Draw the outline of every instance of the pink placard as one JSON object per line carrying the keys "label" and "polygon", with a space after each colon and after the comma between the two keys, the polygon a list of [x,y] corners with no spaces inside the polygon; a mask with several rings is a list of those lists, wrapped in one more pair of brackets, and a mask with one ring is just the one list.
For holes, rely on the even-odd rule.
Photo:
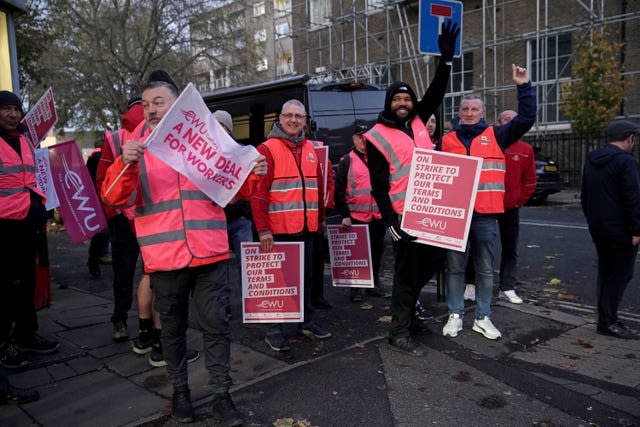
{"label": "pink placard", "polygon": [[304,318],[304,289],[303,285],[304,275],[303,242],[281,242],[275,243],[271,252],[261,252],[259,243],[243,242],[241,248],[243,323],[303,322]]}
{"label": "pink placard", "polygon": [[329,245],[333,286],[340,287],[350,287],[373,288],[374,286],[371,252],[368,229],[368,225],[364,224],[353,225],[348,229],[338,225],[331,225],[327,226],[327,234]]}
{"label": "pink placard", "polygon": [[322,179],[320,183],[321,187],[320,188],[324,196],[324,203],[326,207],[329,196],[327,189],[328,187],[328,173],[327,169],[329,164],[329,147],[325,145],[321,146],[314,146],[317,156],[318,154],[319,162],[322,174]]}
{"label": "pink placard", "polygon": [[66,230],[74,244],[80,243],[92,237],[107,226],[105,217],[91,178],[75,140],[70,140],[49,147],[49,155],[52,179],[60,204],[58,208]]}
{"label": "pink placard", "polygon": [[482,162],[481,158],[416,148],[413,155],[401,225],[406,232],[418,238],[417,242],[459,251],[465,251]]}
{"label": "pink placard", "polygon": [[22,120],[21,123],[27,127],[29,131],[24,135],[31,143],[35,147],[37,147],[52,127],[54,126],[58,119],[54,101],[52,89],[49,87],[37,102],[26,114]]}

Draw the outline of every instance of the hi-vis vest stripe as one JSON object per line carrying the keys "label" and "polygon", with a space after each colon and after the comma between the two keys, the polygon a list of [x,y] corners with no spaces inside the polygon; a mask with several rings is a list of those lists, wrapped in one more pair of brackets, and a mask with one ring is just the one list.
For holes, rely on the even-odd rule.
{"label": "hi-vis vest stripe", "polygon": [[301,145],[301,152],[300,165],[298,165],[293,153],[285,141],[278,138],[272,138],[264,142],[272,155],[274,166],[274,174],[269,194],[269,201],[268,212],[270,229],[273,234],[295,234],[305,231],[315,232],[318,228],[319,197],[318,190],[318,159],[312,144],[306,141]]}
{"label": "hi-vis vest stripe", "polygon": [[390,180],[390,186],[389,195],[394,211],[398,214],[403,214],[405,196],[408,183],[408,177],[410,170],[414,147],[429,149],[434,147],[427,130],[420,118],[416,116],[411,122],[411,127],[413,132],[414,138],[412,139],[404,132],[398,129],[392,128],[379,124],[374,125],[374,127],[364,134],[366,140],[373,144],[385,157],[389,164]]}
{"label": "hi-vis vest stripe", "polygon": [[345,201],[349,209],[351,217],[362,222],[371,222],[372,218],[380,219],[381,217],[376,203],[371,193],[370,175],[367,166],[364,162],[358,155],[352,151],[349,153],[350,161],[347,179],[347,184],[345,193]]}
{"label": "hi-vis vest stripe", "polygon": [[19,139],[22,159],[18,154],[7,142],[0,138],[0,218],[20,220],[27,217],[31,202],[30,195],[30,190],[44,197],[43,193],[37,188],[35,177],[35,171],[34,150],[31,144],[21,135]]}
{"label": "hi-vis vest stripe", "polygon": [[188,267],[194,259],[206,259],[228,254],[228,242],[225,217],[223,209],[212,201],[185,177],[176,172],[149,152],[146,152],[140,162],[140,190],[143,203],[136,208],[135,229],[146,271],[167,271]]}
{"label": "hi-vis vest stripe", "polygon": [[505,186],[504,182],[505,176],[506,166],[504,154],[497,142],[495,136],[492,125],[490,126],[472,140],[469,151],[458,138],[455,130],[447,134],[442,138],[442,151],[478,157],[483,158],[482,166],[478,185],[474,210],[479,213],[486,214],[500,213],[504,212],[504,196]]}

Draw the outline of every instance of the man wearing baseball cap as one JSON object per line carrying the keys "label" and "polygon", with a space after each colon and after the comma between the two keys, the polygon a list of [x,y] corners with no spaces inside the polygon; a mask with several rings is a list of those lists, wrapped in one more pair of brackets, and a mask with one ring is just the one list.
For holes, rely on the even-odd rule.
{"label": "man wearing baseball cap", "polygon": [[613,121],[606,126],[604,133],[608,144],[589,153],[583,172],[581,195],[581,203],[598,256],[597,294],[598,306],[597,333],[624,339],[639,339],[640,333],[622,323],[617,316],[618,307],[627,286],[633,276],[635,262],[640,241],[640,176],[637,163],[632,153],[635,140],[640,133],[640,126],[629,120],[621,119]]}

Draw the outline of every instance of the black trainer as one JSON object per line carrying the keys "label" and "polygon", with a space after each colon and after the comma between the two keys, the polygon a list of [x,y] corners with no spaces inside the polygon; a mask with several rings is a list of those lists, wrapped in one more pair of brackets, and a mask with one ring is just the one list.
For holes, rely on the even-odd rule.
{"label": "black trainer", "polygon": [[7,343],[0,348],[0,364],[6,368],[13,369],[17,369],[27,367],[30,363],[28,359],[26,358],[26,354],[19,349],[15,344],[11,343]]}
{"label": "black trainer", "polygon": [[152,331],[150,330],[140,330],[137,338],[134,339],[133,344],[133,351],[137,354],[141,355],[146,354],[152,351],[152,346],[156,340]]}
{"label": "black trainer", "polygon": [[625,339],[640,339],[640,333],[630,328],[621,322],[617,322],[612,324],[607,327],[598,326],[597,331],[599,334],[611,336],[618,338]]}
{"label": "black trainer", "polygon": [[183,423],[191,423],[194,419],[194,412],[190,396],[190,390],[186,387],[178,389],[175,388],[172,399],[172,418],[178,422]]}
{"label": "black trainer", "polygon": [[17,387],[12,386],[8,385],[7,389],[0,391],[0,405],[11,404],[17,404],[19,405],[29,403],[38,400],[40,396],[37,391],[31,391]]}
{"label": "black trainer", "polygon": [[[149,364],[154,367],[163,367],[167,365],[166,361],[164,360],[162,346],[160,342],[157,342],[153,344],[151,352],[148,359]],[[200,356],[200,352],[194,349],[187,348],[186,353],[187,362],[190,363],[195,362]]]}
{"label": "black trainer", "polygon": [[25,341],[20,341],[16,340],[16,345],[23,351],[25,351],[42,354],[50,354],[58,351],[60,347],[60,343],[56,341],[52,341],[48,340],[37,334],[34,334],[31,338]]}
{"label": "black trainer", "polygon": [[244,422],[243,414],[236,408],[229,394],[225,393],[226,394],[215,395],[212,404],[212,415],[216,422],[226,427],[232,427],[241,426]]}

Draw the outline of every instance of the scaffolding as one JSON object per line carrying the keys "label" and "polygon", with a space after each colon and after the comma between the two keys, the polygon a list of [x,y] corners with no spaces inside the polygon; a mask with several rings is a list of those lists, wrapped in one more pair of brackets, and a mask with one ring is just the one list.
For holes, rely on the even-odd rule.
{"label": "scaffolding", "polygon": [[[544,90],[538,88],[540,110],[557,101],[559,85],[566,78],[566,69],[554,70],[544,68],[553,66],[544,59],[556,52],[550,52],[549,40],[568,32],[578,36],[593,28],[615,24],[621,28],[623,41],[633,40],[637,47],[638,33],[624,32],[625,26],[640,18],[640,8],[637,0],[606,2],[602,0],[479,0],[475,2],[465,1],[463,52],[473,52],[474,71],[472,87],[453,87],[453,78],[447,98],[454,100],[466,93],[473,92],[482,95],[495,118],[497,106],[504,103],[505,93],[513,91],[514,86],[510,81],[510,63],[504,51],[517,48],[518,52],[513,56],[528,64],[534,56],[537,60],[536,73],[545,77]],[[388,0],[357,0],[326,3],[338,6],[330,10],[325,19],[317,20],[317,12],[311,9],[324,2],[316,0],[292,1],[294,58],[296,72],[310,74],[314,82],[331,82],[356,81],[369,83],[388,84],[395,80],[403,80],[413,85],[417,93],[423,94],[435,65],[432,57],[418,52],[416,46],[418,34],[418,1]],[[640,74],[640,56],[626,63],[623,51],[620,60],[628,66],[627,75]],[[640,109],[635,101],[628,116],[640,118]],[[540,132],[560,130],[564,123],[556,130],[553,125],[537,125]],[[575,47],[563,67],[570,67],[576,53]],[[519,10],[527,11],[528,15],[517,17]],[[535,23],[531,23],[530,11],[535,13]],[[454,109],[456,104],[452,100],[448,107]],[[518,18],[523,24],[520,32]],[[564,13],[556,13],[560,7]],[[514,14],[508,17],[506,11]],[[635,88],[636,99],[639,91]]]}

